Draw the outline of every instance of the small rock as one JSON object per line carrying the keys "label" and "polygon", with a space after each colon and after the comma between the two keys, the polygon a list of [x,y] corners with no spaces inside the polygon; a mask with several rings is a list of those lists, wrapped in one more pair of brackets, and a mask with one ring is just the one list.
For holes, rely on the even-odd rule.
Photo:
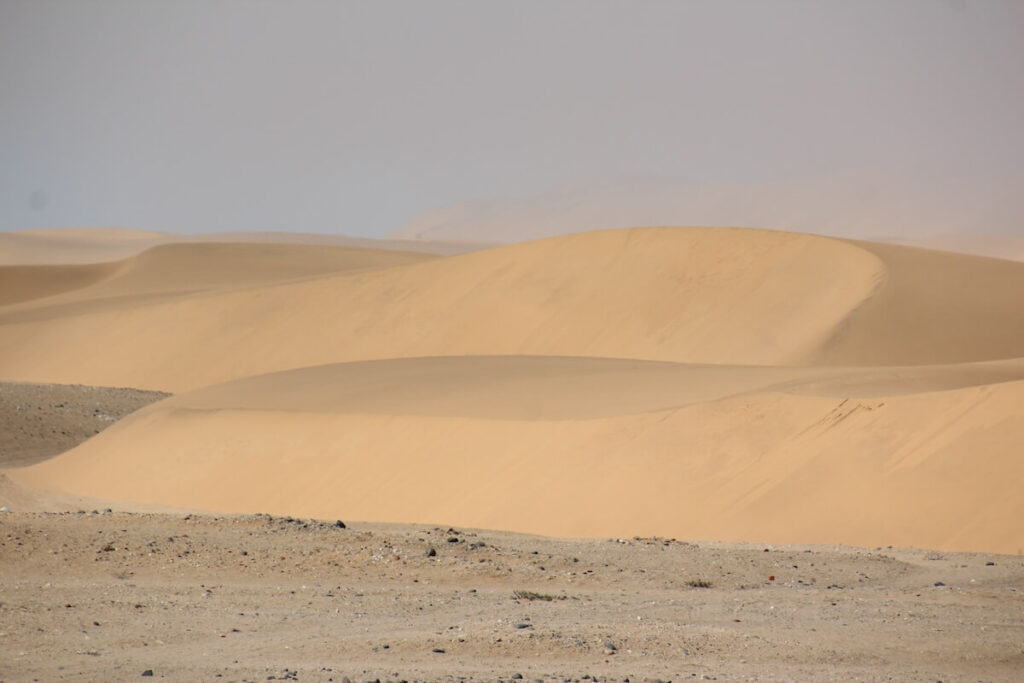
{"label": "small rock", "polygon": [[[992,561],[987,561],[984,566],[995,566],[995,563]],[[6,508],[0,508],[0,512],[5,511],[6,511]]]}
{"label": "small rock", "polygon": [[613,652],[617,650],[617,646],[612,642],[608,641],[604,643],[604,645],[605,649]]}
{"label": "small rock", "polygon": [[432,649],[432,652],[435,653],[443,654],[446,652],[445,649],[436,647]]}
{"label": "small rock", "polygon": [[347,528],[345,523],[341,520],[337,520],[334,525],[337,528],[341,529],[345,529]]}
{"label": "small rock", "polygon": [[112,509],[109,508],[105,508],[102,513],[102,515],[111,515],[112,513]]}
{"label": "small rock", "polygon": [[10,512],[9,508],[6,506],[0,506],[0,513],[5,513]]}
{"label": "small rock", "polygon": [[453,537],[449,537],[446,539],[448,543],[457,543],[461,540],[457,537],[451,536]]}
{"label": "small rock", "polygon": [[518,673],[513,673],[511,677],[512,680],[521,680],[524,678],[523,677],[520,673],[516,672]]}
{"label": "small rock", "polygon": [[513,626],[517,629],[526,629],[531,628],[534,626],[532,624],[523,622],[519,622],[521,623],[517,623]]}
{"label": "small rock", "polygon": [[944,582],[938,581],[934,583],[935,588],[936,587],[944,587],[946,584]]}
{"label": "small rock", "polygon": [[152,669],[146,669],[148,670],[144,670],[141,674],[142,677],[150,677],[154,676],[154,673]]}
{"label": "small rock", "polygon": [[432,547],[429,547],[426,553],[427,557],[435,557],[437,554],[436,550]]}

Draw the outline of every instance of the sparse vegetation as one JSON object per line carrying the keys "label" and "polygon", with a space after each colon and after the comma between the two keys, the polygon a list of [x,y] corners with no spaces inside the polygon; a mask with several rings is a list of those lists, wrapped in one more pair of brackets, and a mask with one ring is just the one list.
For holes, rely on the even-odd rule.
{"label": "sparse vegetation", "polygon": [[542,601],[565,600],[566,596],[553,595],[549,594],[543,594],[531,591],[515,590],[517,591],[513,591],[513,597],[517,599],[532,601],[538,600]]}

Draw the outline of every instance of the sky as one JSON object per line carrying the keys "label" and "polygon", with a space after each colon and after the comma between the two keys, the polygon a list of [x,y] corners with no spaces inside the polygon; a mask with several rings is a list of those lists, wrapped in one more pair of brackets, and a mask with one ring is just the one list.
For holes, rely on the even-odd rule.
{"label": "sky", "polygon": [[640,177],[699,183],[744,183],[871,178],[897,183],[957,180],[997,182],[1020,173],[1024,142],[1024,2],[956,0],[555,1],[422,1],[0,0],[0,231],[44,227],[113,226],[189,233],[266,230],[384,236],[423,212],[468,199],[544,192],[562,186]]}

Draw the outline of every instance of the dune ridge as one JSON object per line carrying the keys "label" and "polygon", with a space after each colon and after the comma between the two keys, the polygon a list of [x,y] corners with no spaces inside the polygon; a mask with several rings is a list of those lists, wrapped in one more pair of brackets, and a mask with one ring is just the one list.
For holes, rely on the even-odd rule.
{"label": "dune ridge", "polygon": [[[76,495],[178,507],[403,522],[429,522],[573,536],[644,535],[779,542],[833,542],[1015,552],[1024,545],[1018,489],[1024,478],[1024,430],[1024,263],[772,231],[718,228],[644,228],[583,233],[444,257],[362,250],[312,253],[293,245],[166,245],[144,252],[101,281],[0,306],[0,379],[126,386],[175,392],[61,456],[7,475],[18,485]],[[220,267],[231,255],[246,255],[246,267]],[[44,279],[23,279],[25,292]]]}
{"label": "dune ridge", "polygon": [[[338,274],[309,281],[265,286],[256,297],[252,291],[230,291],[173,300],[143,300],[126,316],[121,305],[112,311],[94,310],[96,298],[85,302],[87,315],[78,315],[76,308],[0,309],[0,376],[22,381],[120,385],[173,392],[256,374],[313,365],[381,358],[438,355],[580,355],[707,363],[797,364],[813,353],[840,322],[874,290],[883,274],[879,260],[856,246],[824,238],[760,231],[656,228],[606,231],[496,248],[388,270]],[[44,344],[51,337],[78,339],[77,346]],[[107,290],[108,301],[117,295],[137,295],[134,289]]]}

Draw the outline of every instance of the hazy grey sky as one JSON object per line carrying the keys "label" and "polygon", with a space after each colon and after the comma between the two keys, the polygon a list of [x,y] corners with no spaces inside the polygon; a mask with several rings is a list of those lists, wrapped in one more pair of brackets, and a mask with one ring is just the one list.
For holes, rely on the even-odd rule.
{"label": "hazy grey sky", "polygon": [[989,179],[1020,173],[1024,151],[1024,2],[857,0],[658,2],[621,1],[404,2],[0,0],[0,230],[43,227],[106,225],[189,232],[220,230],[293,230],[381,236],[422,211],[473,197],[538,192],[558,185],[629,176],[736,182],[855,177]]}

